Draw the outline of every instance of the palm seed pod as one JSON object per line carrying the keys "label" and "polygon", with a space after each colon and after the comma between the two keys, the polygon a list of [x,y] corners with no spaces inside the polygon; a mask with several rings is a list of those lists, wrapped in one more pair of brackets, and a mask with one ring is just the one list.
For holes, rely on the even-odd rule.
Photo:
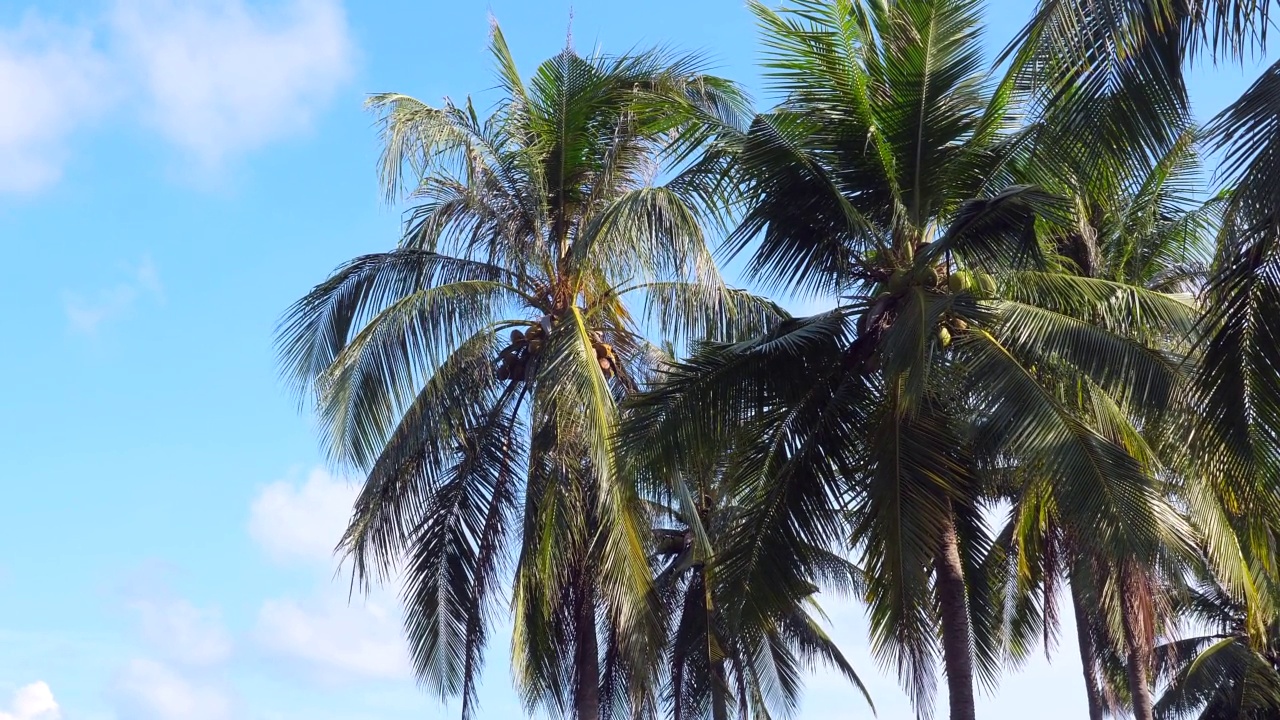
{"label": "palm seed pod", "polygon": [[972,273],[966,270],[958,270],[950,275],[948,282],[948,287],[951,292],[956,293],[966,292],[971,289],[973,281]]}

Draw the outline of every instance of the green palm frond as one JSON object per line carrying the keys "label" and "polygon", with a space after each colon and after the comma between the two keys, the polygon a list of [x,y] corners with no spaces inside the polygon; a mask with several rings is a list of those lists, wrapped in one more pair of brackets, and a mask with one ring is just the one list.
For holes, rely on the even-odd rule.
{"label": "green palm frond", "polygon": [[346,264],[291,307],[280,324],[278,345],[285,375],[299,391],[309,388],[332,364],[349,342],[353,333],[386,307],[408,295],[441,284],[472,282],[500,283],[511,279],[504,268],[472,260],[456,258],[429,251],[403,250],[363,256]]}
{"label": "green palm frond", "polygon": [[[1280,372],[1280,339],[1273,317],[1280,308],[1280,252],[1276,243],[1275,220],[1280,201],[1273,184],[1277,145],[1272,111],[1277,105],[1277,69],[1273,66],[1237,101],[1212,121],[1206,131],[1226,157],[1224,168],[1231,190],[1224,193],[1222,223],[1217,254],[1204,295],[1206,312],[1201,328],[1196,383],[1191,397],[1197,408],[1195,433],[1189,455],[1208,486],[1202,494],[1217,498],[1232,514],[1246,552],[1262,567],[1273,567],[1274,545],[1266,539],[1275,507],[1273,481],[1280,464]],[[1232,585],[1237,589],[1243,584],[1238,575]],[[1256,636],[1256,623],[1249,631]]]}
{"label": "green palm frond", "polygon": [[432,492],[418,524],[410,533],[403,583],[407,610],[405,623],[411,654],[425,681],[445,698],[458,694],[463,698],[463,716],[472,716],[479,699],[477,681],[488,633],[488,619],[498,607],[502,567],[509,561],[507,546],[517,505],[518,464],[523,454],[518,416],[520,394],[508,389],[487,417],[456,440],[456,460]]}
{"label": "green palm frond", "polygon": [[732,342],[758,336],[789,317],[788,313],[773,301],[740,289],[685,282],[655,282],[625,288],[622,293],[637,291],[644,294],[644,316],[656,322],[659,333],[675,342],[685,342],[695,338],[719,342]]}
{"label": "green palm frond", "polygon": [[462,344],[431,376],[388,437],[357,498],[350,521],[339,547],[353,562],[354,581],[365,585],[375,579],[388,579],[411,544],[410,538],[419,513],[429,503],[454,455],[455,441],[489,413],[499,392],[491,364],[495,344],[490,333],[482,332]]}
{"label": "green palm frond", "polygon": [[1187,125],[1191,111],[1181,67],[1194,39],[1183,30],[1193,26],[1174,4],[1156,0],[1124,0],[1100,3],[1077,0],[1042,0],[1030,22],[1004,52],[1019,71],[1021,85],[1030,96],[1034,116],[1042,118],[1053,138],[1045,145],[1058,155],[1050,161],[1070,164],[1082,171],[1112,162],[1111,148],[1126,147],[1140,151],[1131,161],[1140,163],[1141,154],[1156,155]]}
{"label": "green palm frond", "polygon": [[1270,626],[1261,644],[1250,643],[1246,630],[1246,606],[1231,599],[1220,587],[1209,584],[1191,591],[1186,609],[1188,615],[1196,620],[1205,633],[1168,642],[1159,649],[1159,669],[1168,686],[1156,706],[1156,716],[1162,718],[1261,718],[1274,716],[1280,709],[1280,676],[1276,664],[1276,626]]}

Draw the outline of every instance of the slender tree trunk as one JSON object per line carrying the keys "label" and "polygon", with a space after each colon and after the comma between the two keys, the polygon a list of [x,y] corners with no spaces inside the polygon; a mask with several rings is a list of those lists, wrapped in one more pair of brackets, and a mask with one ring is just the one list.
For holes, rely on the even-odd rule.
{"label": "slender tree trunk", "polygon": [[[598,720],[600,715],[599,683],[600,679],[599,654],[594,596],[594,587],[582,592],[577,611],[577,625],[576,630],[577,642],[575,663],[577,676],[577,686],[575,695],[576,713],[576,720]],[[588,585],[592,579],[586,578]]]}
{"label": "slender tree trunk", "polygon": [[1127,652],[1126,668],[1132,699],[1135,720],[1154,720],[1152,695],[1149,678],[1152,653],[1150,631],[1144,610],[1147,588],[1140,569],[1128,562],[1122,570],[1123,575],[1121,587],[1122,622]]}
{"label": "slender tree trunk", "polygon": [[713,685],[712,692],[712,720],[728,720],[728,689],[726,676],[725,663],[723,659],[711,660],[712,681]]}
{"label": "slender tree trunk", "polygon": [[1104,720],[1104,708],[1097,673],[1097,660],[1089,625],[1088,614],[1081,592],[1074,578],[1069,578],[1069,587],[1073,609],[1080,656],[1083,670],[1090,720]]}
{"label": "slender tree trunk", "polygon": [[971,629],[969,620],[965,582],[954,521],[950,517],[942,536],[935,564],[937,590],[940,604],[944,668],[947,678],[951,720],[975,720],[976,715],[971,647]]}

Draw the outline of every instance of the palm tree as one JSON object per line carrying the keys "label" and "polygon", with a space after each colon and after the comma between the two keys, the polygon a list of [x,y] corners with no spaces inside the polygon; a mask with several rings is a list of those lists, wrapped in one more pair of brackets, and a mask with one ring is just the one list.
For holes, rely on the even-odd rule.
{"label": "palm tree", "polygon": [[341,546],[362,586],[402,572],[406,633],[419,678],[442,697],[461,696],[463,717],[475,714],[478,676],[493,616],[501,606],[503,580],[511,573],[514,676],[527,705],[592,720],[616,710],[601,706],[601,688],[609,678],[625,677],[631,695],[616,701],[643,704],[653,689],[659,629],[651,587],[647,519],[615,450],[618,401],[644,379],[654,352],[640,333],[653,328],[680,337],[723,337],[764,328],[776,307],[724,287],[704,243],[698,199],[652,181],[665,152],[686,153],[706,140],[705,123],[732,127],[745,102],[732,84],[705,73],[700,58],[661,51],[584,58],[568,48],[539,66],[528,84],[521,80],[500,29],[493,27],[491,45],[503,98],[484,120],[470,102],[433,107],[397,93],[373,96],[369,104],[383,118],[382,182],[391,201],[406,189],[412,204],[398,248],[351,260],[293,306],[282,323],[279,343],[286,372],[316,401],[322,437],[335,460],[367,476]]}
{"label": "palm tree", "polygon": [[[1184,479],[1199,484],[1198,492],[1218,508],[1206,531],[1216,583],[1247,609],[1247,630],[1256,645],[1265,642],[1265,630],[1277,614],[1275,548],[1280,512],[1274,481],[1280,468],[1280,382],[1276,371],[1280,350],[1273,319],[1280,310],[1279,245],[1280,188],[1280,128],[1275,123],[1280,104],[1280,65],[1272,65],[1239,100],[1211,121],[1203,134],[1222,162],[1216,175],[1223,181],[1221,232],[1211,274],[1203,293],[1204,314],[1193,355],[1197,374],[1188,400],[1197,415],[1176,434],[1183,450],[1179,465]],[[1142,0],[1100,4],[1075,0],[1046,0],[1014,52],[1026,59],[1027,74],[1047,87],[1041,104],[1074,123],[1080,135],[1091,135],[1096,147],[1135,145],[1150,149],[1189,112],[1182,72],[1198,53],[1239,61],[1249,52],[1265,49],[1271,3],[1221,0],[1199,3],[1170,3]],[[1114,106],[1123,110],[1114,114],[1097,109]]]}
{"label": "palm tree", "polygon": [[[1180,323],[1188,331],[1196,319],[1191,295],[1204,283],[1218,203],[1198,204],[1198,166],[1194,133],[1185,132],[1145,169],[1135,172],[1146,153],[1139,148],[1116,148],[1105,154],[1093,152],[1054,133],[1045,152],[1036,152],[1026,167],[1040,183],[1074,199],[1077,221],[1074,228],[1056,238],[1057,253],[1068,262],[1067,272],[1157,292],[1181,293],[1188,300]],[[1131,541],[1131,547],[1143,546],[1158,552],[1145,558],[1087,550],[1080,539],[1092,533],[1093,518],[1065,516],[1050,487],[1035,489],[1034,466],[1015,491],[1022,497],[1002,541],[999,559],[1035,572],[1005,570],[1006,579],[1025,584],[1013,592],[1039,591],[1039,602],[1020,601],[1003,605],[1039,615],[1034,619],[1014,618],[1014,626],[1029,627],[1042,623],[1047,637],[1056,621],[1053,608],[1056,579],[1066,579],[1076,617],[1078,642],[1092,720],[1099,720],[1112,702],[1100,680],[1100,661],[1112,648],[1127,656],[1128,692],[1138,717],[1150,717],[1152,703],[1149,672],[1159,615],[1158,575],[1180,576],[1175,544],[1163,548],[1161,536]],[[1120,406],[1096,392],[1086,379],[1057,372],[1060,395],[1076,398],[1080,419],[1127,450],[1151,475],[1167,477],[1177,455],[1159,447],[1159,429],[1169,426],[1171,413],[1187,413],[1185,404],[1162,408]],[[1179,494],[1177,506],[1187,509],[1197,527],[1221,527],[1211,495],[1198,495],[1171,483],[1167,492]],[[1134,337],[1182,358],[1189,352],[1186,335],[1165,337]],[[1163,529],[1164,538],[1189,533],[1192,526],[1179,523]],[[1027,651],[1025,638],[1014,637],[1016,654]],[[1221,549],[1214,548],[1214,561],[1222,563]]]}
{"label": "palm tree", "polygon": [[[1206,297],[1197,355],[1199,370],[1193,404],[1201,410],[1192,453],[1198,460],[1197,472],[1205,476],[1235,522],[1252,525],[1239,535],[1257,541],[1276,532],[1268,526],[1278,512],[1269,485],[1280,465],[1280,437],[1274,430],[1280,417],[1280,385],[1274,370],[1280,347],[1268,321],[1280,311],[1276,217],[1280,217],[1280,165],[1276,164],[1280,147],[1280,62],[1269,66],[1242,97],[1210,122],[1203,135],[1222,162],[1215,175],[1222,180],[1224,193],[1222,233]],[[1209,0],[1205,2],[1167,2],[1163,0],[1120,0],[1101,4],[1090,0],[1042,0],[1032,21],[1007,51],[1022,67],[1025,84],[1040,87],[1039,110],[1057,117],[1056,125],[1103,151],[1115,147],[1137,147],[1154,154],[1185,125],[1191,111],[1183,75],[1188,64],[1205,57],[1239,62],[1265,50],[1273,3],[1250,0]],[[1263,524],[1240,518],[1241,508],[1267,508]],[[1263,542],[1247,550],[1260,556],[1270,553]]]}
{"label": "palm tree", "polygon": [[819,662],[837,670],[872,702],[856,672],[820,625],[821,610],[815,598],[818,586],[847,593],[861,585],[861,572],[844,558],[817,547],[807,547],[805,563],[794,563],[788,568],[818,567],[822,576],[809,579],[794,573],[773,577],[768,588],[729,585],[718,567],[718,552],[729,538],[738,512],[720,479],[724,468],[720,453],[706,453],[704,448],[685,457],[687,467],[656,482],[654,561],[657,569],[655,582],[669,621],[664,701],[673,720],[709,717],[713,720],[727,720],[735,706],[738,718],[785,716],[793,713],[798,704],[803,669]]}
{"label": "palm tree", "polygon": [[1206,580],[1190,593],[1181,610],[1200,629],[1201,634],[1170,641],[1157,649],[1161,673],[1167,680],[1167,688],[1155,708],[1156,717],[1166,720],[1195,717],[1204,720],[1259,720],[1280,715],[1280,627],[1273,623],[1267,629],[1265,642],[1252,643],[1248,608],[1210,580]]}
{"label": "palm tree", "polygon": [[1017,73],[993,84],[981,53],[980,3],[973,0],[905,0],[893,3],[805,0],[782,12],[752,4],[765,30],[767,73],[784,100],[740,134],[725,131],[700,165],[716,183],[730,177],[740,187],[742,221],[728,239],[730,252],[753,248],[749,271],[769,286],[841,296],[834,312],[785,322],[753,342],[709,343],[672,370],[635,413],[630,437],[671,462],[686,445],[734,433],[735,457],[724,477],[742,511],[719,567],[736,582],[764,584],[783,567],[804,562],[803,545],[828,548],[850,542],[863,557],[875,655],[895,668],[921,711],[928,713],[939,653],[947,679],[951,718],[974,718],[974,675],[993,683],[1003,657],[990,596],[967,585],[990,544],[981,512],[987,489],[1010,463],[1034,464],[1074,514],[1094,518],[1090,543],[1109,548],[1156,534],[1168,509],[1154,479],[1121,445],[1086,424],[1035,367],[1079,375],[1121,406],[1167,403],[1176,381],[1176,363],[1136,338],[1138,323],[1170,333],[1186,330],[1186,306],[1174,298],[1123,284],[1059,272],[1051,239],[1069,216],[1067,205],[1042,189],[1014,183],[1014,170],[1036,138],[1037,128],[1016,129]]}

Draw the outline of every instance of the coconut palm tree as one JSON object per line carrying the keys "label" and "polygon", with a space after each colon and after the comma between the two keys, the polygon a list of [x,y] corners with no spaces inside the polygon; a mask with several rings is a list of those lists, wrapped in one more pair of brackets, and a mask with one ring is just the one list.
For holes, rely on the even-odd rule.
{"label": "coconut palm tree", "polygon": [[672,370],[636,410],[630,436],[651,455],[673,463],[687,444],[733,434],[736,455],[724,477],[742,512],[719,567],[742,582],[764,584],[785,565],[804,562],[800,546],[854,546],[866,571],[873,646],[879,661],[892,665],[923,713],[930,708],[938,656],[946,674],[951,718],[974,718],[974,675],[993,682],[1003,659],[988,596],[967,585],[990,544],[981,512],[988,487],[1011,463],[1035,464],[1074,513],[1095,518],[1091,543],[1111,548],[1158,533],[1170,511],[1153,477],[1120,444],[1087,425],[1043,376],[1056,367],[1085,378],[1120,406],[1167,403],[1176,381],[1176,363],[1138,338],[1137,323],[1172,334],[1186,329],[1186,306],[1175,298],[1118,283],[1064,273],[1050,238],[1069,220],[1069,206],[1048,191],[1016,182],[1015,171],[1039,130],[1016,123],[1017,73],[995,83],[981,53],[980,3],[973,0],[905,0],[893,3],[805,0],[778,12],[753,3],[764,30],[767,75],[783,100],[741,134],[725,132],[700,163],[715,187],[729,177],[740,189],[742,221],[729,237],[729,251],[751,250],[750,273],[768,286],[841,297],[836,311],[788,321],[752,342],[709,344]]}
{"label": "coconut palm tree", "polygon": [[[995,603],[1028,617],[1009,618],[1015,655],[1023,655],[1031,648],[1026,630],[1040,626],[1047,640],[1056,629],[1055,592],[1059,580],[1066,580],[1077,622],[1077,637],[1092,720],[1099,720],[1115,699],[1102,682],[1100,662],[1112,652],[1128,658],[1124,666],[1130,674],[1127,691],[1138,717],[1149,717],[1152,703],[1150,670],[1156,629],[1167,620],[1168,601],[1154,591],[1164,586],[1159,577],[1181,577],[1176,543],[1166,548],[1161,539],[1190,532],[1193,526],[1230,533],[1211,494],[1196,494],[1196,483],[1167,483],[1167,492],[1179,495],[1177,504],[1189,513],[1193,523],[1164,528],[1164,535],[1133,543],[1157,552],[1144,558],[1104,552],[1080,541],[1092,533],[1093,518],[1064,515],[1070,507],[1056,502],[1053,483],[1039,483],[1031,466],[1007,494],[1016,505],[996,555],[1012,565],[1001,577],[1021,585],[1013,593],[1038,592],[1037,598]],[[1153,291],[1178,293],[1187,301],[1180,324],[1188,331],[1197,319],[1192,294],[1204,284],[1219,203],[1200,204],[1195,134],[1184,132],[1142,172],[1132,172],[1145,154],[1140,148],[1115,148],[1108,154],[1095,153],[1057,134],[1025,164],[1028,174],[1074,200],[1076,225],[1055,238],[1058,255],[1068,262],[1065,272]],[[1186,423],[1186,405],[1152,408],[1118,406],[1084,378],[1054,371],[1061,396],[1076,399],[1078,418],[1126,449],[1152,476],[1168,478],[1179,454],[1160,447],[1160,429],[1169,427],[1173,413]],[[1160,347],[1175,357],[1185,357],[1189,349],[1186,333],[1164,337],[1134,336],[1136,340]],[[1215,546],[1213,560],[1224,567],[1239,562],[1239,555]]]}
{"label": "coconut palm tree", "polygon": [[734,85],[707,74],[700,58],[656,50],[620,56],[581,56],[569,48],[539,65],[527,84],[518,73],[501,31],[494,26],[491,44],[502,98],[485,119],[470,102],[434,107],[399,94],[376,95],[369,102],[382,119],[381,177],[389,200],[406,192],[411,204],[398,248],[353,259],[296,303],[283,320],[279,341],[285,370],[316,402],[323,440],[334,460],[366,476],[341,547],[359,584],[400,578],[410,652],[422,682],[444,697],[461,696],[463,717],[475,714],[479,671],[494,615],[504,605],[504,580],[511,578],[514,678],[528,705],[592,720],[618,709],[601,703],[601,687],[623,676],[631,694],[616,701],[643,704],[654,689],[659,631],[648,559],[648,521],[615,450],[619,400],[643,381],[654,353],[641,330],[669,331],[675,337],[725,337],[766,327],[776,307],[724,287],[704,243],[699,203],[674,187],[652,184],[665,153],[687,152],[707,139],[704,126],[733,127],[745,104]]}
{"label": "coconut palm tree", "polygon": [[[1210,122],[1203,135],[1222,162],[1216,173],[1227,196],[1218,255],[1214,265],[1198,357],[1202,362],[1195,405],[1202,409],[1194,453],[1201,461],[1199,471],[1217,483],[1216,491],[1228,509],[1268,507],[1268,518],[1277,514],[1267,485],[1279,466],[1280,442],[1275,431],[1280,395],[1274,361],[1280,350],[1267,322],[1280,308],[1277,302],[1275,217],[1280,217],[1280,167],[1276,161],[1280,140],[1280,62],[1268,67],[1244,96]],[[1205,2],[1166,2],[1162,0],[1121,0],[1103,3],[1086,0],[1042,0],[1034,17],[1007,52],[1023,69],[1024,86],[1037,86],[1040,112],[1056,115],[1055,125],[1104,153],[1115,147],[1139,147],[1156,156],[1191,114],[1183,73],[1197,59],[1240,61],[1266,49],[1273,3],[1248,0],[1209,0]],[[1257,539],[1275,532],[1258,526],[1247,535]],[[1260,545],[1250,552],[1269,552]]]}
{"label": "coconut palm tree", "polygon": [[[1188,403],[1197,410],[1192,422],[1179,428],[1182,478],[1201,484],[1198,492],[1219,509],[1209,521],[1208,544],[1217,561],[1233,555],[1237,560],[1215,564],[1213,572],[1225,591],[1247,608],[1248,628],[1255,644],[1264,642],[1266,628],[1276,613],[1275,541],[1280,510],[1274,485],[1280,459],[1280,385],[1276,371],[1280,350],[1272,319],[1280,312],[1277,239],[1280,131],[1275,119],[1280,108],[1280,64],[1272,65],[1242,97],[1210,123],[1203,134],[1222,163],[1216,174],[1223,182],[1221,235],[1202,303],[1205,314],[1192,355],[1198,370]],[[1271,3],[1222,0],[1200,3],[1169,3],[1141,0],[1106,3],[1046,0],[1013,53],[1026,60],[1026,74],[1047,89],[1040,97],[1042,106],[1059,115],[1078,136],[1090,136],[1098,148],[1135,145],[1151,151],[1189,112],[1182,72],[1198,54],[1239,61],[1249,52],[1265,49]]]}
{"label": "coconut palm tree", "polygon": [[805,578],[793,572],[773,577],[766,593],[765,588],[726,584],[729,578],[718,569],[719,551],[730,538],[737,511],[720,478],[724,468],[719,455],[704,452],[688,454],[685,468],[656,484],[654,557],[657,587],[668,621],[663,699],[673,720],[746,718],[787,716],[797,709],[803,670],[819,662],[839,672],[859,690],[870,706],[871,698],[849,662],[822,628],[822,612],[816,600],[818,582],[827,589],[847,593],[861,585],[861,572],[841,556],[816,547],[807,547],[805,562],[792,564],[789,568],[816,567],[822,572],[819,577]]}
{"label": "coconut palm tree", "polygon": [[1259,720],[1280,715],[1280,627],[1272,623],[1267,629],[1264,643],[1252,642],[1247,607],[1209,579],[1190,592],[1181,609],[1200,634],[1169,641],[1157,649],[1160,673],[1167,681],[1167,687],[1155,708],[1155,715],[1162,720],[1197,718],[1204,720]]}

